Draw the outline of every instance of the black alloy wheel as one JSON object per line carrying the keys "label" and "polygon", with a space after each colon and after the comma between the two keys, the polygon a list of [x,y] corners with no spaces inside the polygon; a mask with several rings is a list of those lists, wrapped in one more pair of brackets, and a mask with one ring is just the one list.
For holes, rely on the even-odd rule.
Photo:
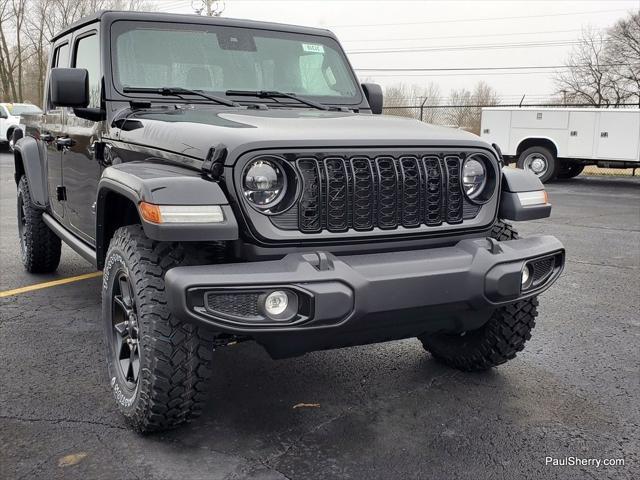
{"label": "black alloy wheel", "polygon": [[133,392],[137,388],[140,370],[140,360],[139,333],[137,310],[129,278],[125,271],[117,271],[118,276],[112,290],[112,353],[115,357],[115,364],[119,366],[118,371],[124,384]]}

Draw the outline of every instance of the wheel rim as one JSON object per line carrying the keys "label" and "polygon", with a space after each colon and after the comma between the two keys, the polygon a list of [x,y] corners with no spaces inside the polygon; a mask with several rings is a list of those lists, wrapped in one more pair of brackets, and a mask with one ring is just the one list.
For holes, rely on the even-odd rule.
{"label": "wheel rim", "polygon": [[114,362],[118,369],[121,377],[129,389],[133,390],[138,386],[140,367],[139,332],[137,310],[130,281],[126,273],[121,271],[118,275],[112,290],[112,331]]}
{"label": "wheel rim", "polygon": [[17,208],[18,212],[18,228],[20,240],[21,255],[24,261],[26,254],[27,245],[26,244],[26,207],[21,195],[18,195],[18,204]]}
{"label": "wheel rim", "polygon": [[14,146],[15,142],[14,143],[13,135],[12,135],[8,142],[10,150],[12,151],[14,150]]}
{"label": "wheel rim", "polygon": [[532,172],[539,177],[544,176],[547,172],[549,167],[547,158],[543,155],[539,153],[530,153],[525,159],[523,163],[524,169]]}

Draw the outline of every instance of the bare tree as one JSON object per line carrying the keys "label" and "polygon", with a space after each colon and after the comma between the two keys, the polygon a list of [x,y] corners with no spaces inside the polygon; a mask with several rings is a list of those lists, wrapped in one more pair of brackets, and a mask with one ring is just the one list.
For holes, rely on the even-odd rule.
{"label": "bare tree", "polygon": [[623,92],[628,101],[635,102],[640,106],[640,9],[627,18],[620,20],[609,30],[605,52],[607,60],[611,66],[610,79],[612,83],[619,85],[619,89]]}
{"label": "bare tree", "polygon": [[556,72],[555,81],[557,94],[561,96],[565,103],[582,103],[595,106],[616,106],[631,101],[640,101],[640,11],[622,20],[605,32],[588,28],[584,29],[580,41],[573,49],[565,63],[566,69]]}
{"label": "bare tree", "polygon": [[225,9],[226,5],[224,0],[192,0],[191,4],[194,11],[196,13],[199,15],[214,16],[221,16]]}
{"label": "bare tree", "polygon": [[447,120],[448,124],[479,134],[480,130],[482,107],[493,106],[500,103],[500,99],[496,91],[484,81],[477,82],[472,92],[466,89],[452,90],[450,94],[449,101],[451,107],[448,111]]}
{"label": "bare tree", "polygon": [[440,89],[438,85],[430,81],[427,85],[410,85],[400,84],[385,88],[384,99],[384,105],[388,113],[394,115],[420,119],[427,122],[432,123],[434,119],[432,110],[423,107],[426,105],[437,105],[440,101]]}

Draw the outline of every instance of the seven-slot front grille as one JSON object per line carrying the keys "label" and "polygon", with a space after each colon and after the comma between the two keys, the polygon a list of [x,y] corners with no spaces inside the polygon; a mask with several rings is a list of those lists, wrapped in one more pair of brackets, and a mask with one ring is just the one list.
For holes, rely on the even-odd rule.
{"label": "seven-slot front grille", "polygon": [[462,159],[455,155],[440,157],[434,155],[393,157],[383,155],[372,158],[363,156],[318,158],[314,157],[301,157],[294,162],[303,186],[297,209],[297,227],[303,233],[314,233],[323,231],[342,232],[352,229],[359,231],[371,230],[375,227],[382,229],[394,229],[400,226],[409,228],[423,225],[436,226],[443,223],[456,224],[463,222],[464,199],[460,181]]}

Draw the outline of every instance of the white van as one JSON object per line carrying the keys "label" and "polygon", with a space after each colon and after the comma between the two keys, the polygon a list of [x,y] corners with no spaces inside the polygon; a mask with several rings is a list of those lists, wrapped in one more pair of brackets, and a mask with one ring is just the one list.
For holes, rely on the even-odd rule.
{"label": "white van", "polygon": [[559,178],[571,178],[580,174],[586,165],[595,165],[606,168],[640,168],[640,109],[565,108],[505,107],[491,107],[482,109],[481,135],[487,142],[498,144],[507,163],[516,162],[517,166],[534,172],[544,182]]}

